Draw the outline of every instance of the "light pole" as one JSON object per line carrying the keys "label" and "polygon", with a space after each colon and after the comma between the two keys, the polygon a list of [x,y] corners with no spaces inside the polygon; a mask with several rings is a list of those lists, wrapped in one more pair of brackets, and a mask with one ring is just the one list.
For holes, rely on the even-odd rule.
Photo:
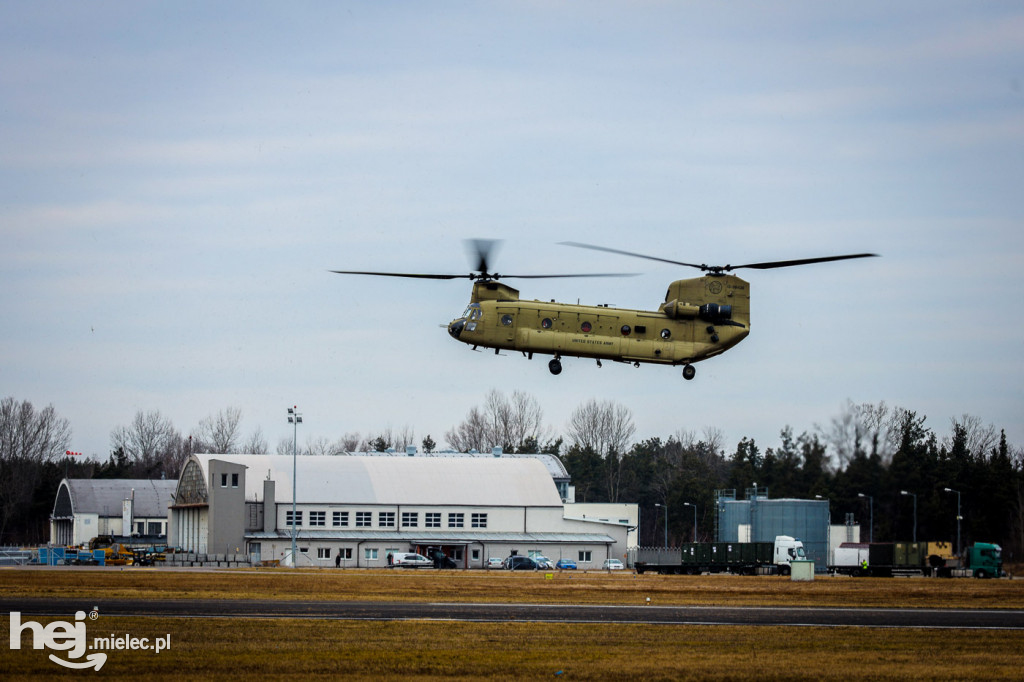
{"label": "light pole", "polygon": [[753,496],[749,508],[750,512],[749,535],[748,542],[756,542],[755,523],[757,499],[757,483],[753,481]]}
{"label": "light pole", "polygon": [[960,544],[961,538],[961,522],[962,518],[961,513],[961,492],[947,487],[943,489],[945,492],[954,493],[957,495],[957,534],[956,553],[957,557],[961,556]]}
{"label": "light pole", "polygon": [[815,499],[826,501],[828,505],[828,518],[826,531],[827,553],[831,554],[831,503],[830,498],[815,494]]}
{"label": "light pole", "polygon": [[288,417],[288,423],[293,424],[293,473],[292,480],[293,486],[292,495],[293,501],[292,505],[291,526],[291,553],[292,567],[297,568],[297,541],[296,518],[296,492],[297,488],[296,483],[297,457],[297,425],[302,422],[302,416],[297,410],[297,405],[287,409]]}
{"label": "light pole", "polygon": [[697,543],[697,505],[693,503],[684,502],[682,506],[688,506],[693,508],[694,521],[693,522],[693,543]]}
{"label": "light pole", "polygon": [[917,494],[911,493],[905,490],[901,490],[900,494],[904,496],[913,496],[913,524],[914,522],[913,531],[913,542],[917,543],[916,542],[917,516]]}
{"label": "light pole", "polygon": [[869,542],[873,544],[873,497],[869,495],[862,493],[858,493],[858,497],[865,498],[869,500]]}
{"label": "light pole", "polygon": [[665,517],[664,540],[664,546],[667,550],[668,546],[668,542],[667,538],[668,534],[668,521],[669,523],[668,512],[669,508],[667,504],[654,503],[656,507],[660,507],[665,509]]}

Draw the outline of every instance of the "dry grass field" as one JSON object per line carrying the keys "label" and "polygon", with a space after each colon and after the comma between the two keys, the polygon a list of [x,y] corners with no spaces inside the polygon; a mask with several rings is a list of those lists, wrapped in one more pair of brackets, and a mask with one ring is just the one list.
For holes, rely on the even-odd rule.
{"label": "dry grass field", "polygon": [[[224,679],[228,677],[390,679],[495,679],[530,678],[635,680],[725,679],[1020,679],[1024,665],[1024,633],[1013,631],[973,631],[912,629],[517,623],[397,622],[219,618],[105,618],[88,625],[89,636],[171,637],[169,651],[112,651],[99,676],[138,679],[170,675],[187,679]],[[650,597],[654,604],[908,606],[931,608],[1024,608],[1024,581],[819,578],[807,584],[780,578],[721,576],[691,577],[593,573],[530,573],[434,571],[224,570],[110,569],[67,569],[0,570],[0,589],[7,595],[88,597],[102,604],[102,598],[263,598],[337,600],[389,600],[638,604]],[[15,679],[73,674],[49,661],[43,651],[4,649],[0,664],[0,678]],[[4,617],[0,640],[8,642],[10,626]]]}
{"label": "dry grass field", "polygon": [[647,598],[655,605],[730,605],[931,607],[938,608],[1024,608],[1024,581],[1004,580],[818,577],[813,582],[794,582],[784,577],[758,577],[727,575],[685,576],[636,575],[630,571],[612,572],[549,571],[545,572],[395,570],[265,569],[250,570],[234,569],[210,570],[119,567],[95,568],[62,567],[56,569],[0,570],[0,590],[25,596],[105,596],[109,598],[246,598],[256,594],[264,598],[354,601],[417,601],[520,602],[574,604],[644,604]]}

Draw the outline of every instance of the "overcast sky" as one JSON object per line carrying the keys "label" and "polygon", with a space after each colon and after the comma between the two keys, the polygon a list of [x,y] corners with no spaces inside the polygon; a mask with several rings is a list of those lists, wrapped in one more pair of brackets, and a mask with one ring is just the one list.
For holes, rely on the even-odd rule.
{"label": "overcast sky", "polygon": [[[284,410],[296,404],[305,416],[298,440],[407,428],[438,441],[493,389],[535,395],[550,427],[561,434],[572,410],[589,399],[612,400],[632,410],[639,439],[716,426],[732,448],[744,435],[769,448],[788,424],[797,433],[827,426],[849,400],[916,410],[942,438],[952,418],[969,414],[1006,431],[1012,445],[1024,446],[1024,5],[998,2],[586,2],[374,3],[7,2],[0,4],[0,395],[53,407],[72,424],[74,449],[107,458],[111,431],[142,411],[158,410],[185,434],[218,409],[240,408],[245,436],[260,427],[271,448],[292,434]],[[359,278],[330,274],[329,269],[469,273],[464,238],[504,238],[494,269],[521,274],[603,271],[639,272],[634,279],[511,280],[523,297],[656,310],[670,281],[699,274],[683,268],[556,245],[571,239],[686,261],[727,264],[869,251],[881,258],[739,274],[752,283],[752,333],[730,353],[697,365],[697,378],[686,383],[677,368],[565,359],[560,377],[549,375],[546,358],[472,351],[442,329],[469,302],[469,282]]]}

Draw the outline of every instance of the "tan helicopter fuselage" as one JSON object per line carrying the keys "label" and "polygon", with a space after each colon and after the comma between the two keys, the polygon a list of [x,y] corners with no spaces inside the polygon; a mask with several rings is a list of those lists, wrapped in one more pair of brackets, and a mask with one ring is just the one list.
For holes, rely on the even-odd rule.
{"label": "tan helicopter fuselage", "polygon": [[675,281],[669,287],[665,302],[655,311],[551,302],[519,300],[519,291],[494,280],[475,282],[471,301],[464,315],[448,324],[449,333],[459,341],[478,347],[520,351],[530,357],[535,353],[560,356],[583,357],[637,363],[690,364],[718,355],[739,343],[749,332],[749,283],[733,275],[711,274],[702,277]]}

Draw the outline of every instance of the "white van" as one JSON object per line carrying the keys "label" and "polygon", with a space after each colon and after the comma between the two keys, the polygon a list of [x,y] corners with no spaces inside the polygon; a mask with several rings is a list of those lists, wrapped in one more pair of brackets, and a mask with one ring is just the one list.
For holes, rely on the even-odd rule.
{"label": "white van", "polygon": [[388,555],[388,563],[389,567],[406,567],[410,568],[429,567],[433,567],[433,561],[426,557],[416,553],[396,552]]}

